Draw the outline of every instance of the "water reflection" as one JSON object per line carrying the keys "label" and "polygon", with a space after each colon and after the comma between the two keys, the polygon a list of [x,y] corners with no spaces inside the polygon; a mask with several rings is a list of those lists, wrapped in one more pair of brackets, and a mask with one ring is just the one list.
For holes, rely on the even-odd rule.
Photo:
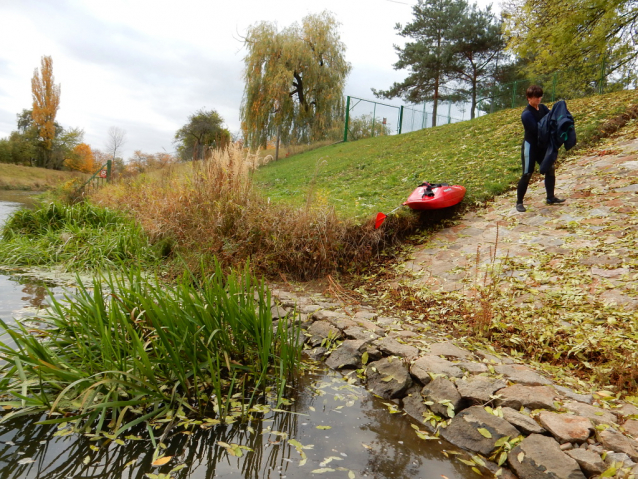
{"label": "water reflection", "polygon": [[[358,477],[385,478],[414,478],[427,477],[470,478],[474,473],[460,462],[447,460],[441,453],[445,445],[419,439],[412,428],[410,420],[398,414],[390,415],[382,402],[357,385],[346,382],[337,372],[321,371],[317,374],[302,374],[291,392],[294,401],[288,412],[271,411],[264,414],[254,414],[250,421],[202,429],[200,425],[188,430],[175,426],[163,441],[167,447],[165,454],[173,457],[169,464],[159,467],[152,466],[154,448],[149,440],[126,440],[124,446],[105,440],[93,441],[87,436],[69,435],[60,437],[56,426],[36,425],[36,418],[11,420],[0,426],[0,479],[19,478],[59,479],[64,478],[143,478],[148,473],[167,473],[182,463],[184,468],[173,473],[174,478],[208,479],[213,477],[272,478],[294,478],[311,476],[311,471],[325,470],[323,477],[349,477],[350,470]],[[243,449],[241,457],[232,457],[222,443],[242,445],[252,450]],[[306,447],[307,463],[303,462],[292,438]],[[147,437],[141,428],[133,433]],[[20,460],[33,460],[27,464],[18,464]]]}

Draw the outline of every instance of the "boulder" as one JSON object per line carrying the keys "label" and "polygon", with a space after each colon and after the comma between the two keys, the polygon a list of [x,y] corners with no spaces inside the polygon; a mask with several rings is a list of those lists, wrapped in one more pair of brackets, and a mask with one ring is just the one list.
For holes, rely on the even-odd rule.
{"label": "boulder", "polygon": [[[441,430],[441,436],[451,443],[459,447],[473,451],[479,452],[487,456],[489,455],[496,449],[495,442],[506,435],[511,438],[519,436],[518,430],[505,420],[487,412],[482,406],[474,406],[462,411],[454,417],[448,427]],[[478,429],[485,429],[490,437],[485,437]]]}
{"label": "boulder", "polygon": [[373,341],[379,338],[379,336],[372,332],[368,330],[364,330],[364,329],[358,326],[353,326],[343,330],[345,336],[350,339],[362,340]]}
{"label": "boulder", "polygon": [[473,357],[469,351],[462,349],[458,347],[452,343],[447,341],[445,342],[434,343],[430,344],[430,348],[429,355],[444,356],[447,358],[459,358],[464,359]]}
{"label": "boulder", "polygon": [[312,313],[312,318],[317,321],[328,321],[333,320],[336,318],[343,318],[344,314],[333,311],[322,309],[318,309]]}
{"label": "boulder", "polygon": [[327,348],[323,347],[316,347],[312,349],[303,350],[302,353],[304,355],[310,359],[316,361],[323,360],[326,355],[328,352]]}
{"label": "boulder", "polygon": [[513,382],[529,386],[550,385],[552,382],[534,371],[528,367],[516,364],[503,364],[494,366],[496,373],[501,374],[506,378]]}
{"label": "boulder", "polygon": [[405,395],[405,393],[412,384],[412,380],[410,375],[408,369],[400,359],[392,358],[384,358],[380,360],[370,363],[366,369],[367,383],[367,387],[376,394],[384,398],[389,399],[399,398]]}
{"label": "boulder", "polygon": [[515,474],[521,479],[586,479],[577,461],[572,458],[560,449],[558,442],[552,438],[537,434],[532,434],[526,438],[508,454],[508,461]]}
{"label": "boulder", "polygon": [[579,402],[573,401],[566,401],[563,405],[567,410],[588,418],[596,425],[603,424],[613,424],[617,423],[617,419],[615,415],[608,410],[606,410],[593,406]]}
{"label": "boulder", "polygon": [[385,333],[384,329],[373,322],[366,319],[361,319],[356,317],[356,314],[353,320],[356,324],[364,329],[369,330],[382,337]]}
{"label": "boulder", "polygon": [[593,429],[591,421],[585,417],[567,414],[559,414],[547,411],[542,411],[539,415],[539,421],[555,438],[560,444],[569,443],[576,443],[580,444],[586,441],[590,436]]}
{"label": "boulder", "polygon": [[354,316],[355,319],[372,320],[376,319],[378,317],[378,313],[371,311],[362,310],[355,313]]}
{"label": "boulder", "polygon": [[425,385],[431,381],[431,377],[429,373],[444,375],[448,377],[455,377],[459,378],[463,376],[462,370],[451,362],[437,356],[427,355],[416,360],[412,365],[410,371],[412,375]]}
{"label": "boulder", "polygon": [[451,416],[448,412],[448,404],[452,405],[454,415],[461,410],[462,398],[454,384],[450,380],[443,378],[436,378],[427,385],[423,387],[421,394],[426,400],[435,403],[430,405],[430,409],[437,415],[447,418]]}
{"label": "boulder", "polygon": [[534,419],[520,412],[508,407],[503,407],[502,411],[504,419],[506,420],[515,427],[522,433],[526,435],[533,434],[543,434],[546,432],[544,428],[539,425]]}
{"label": "boulder", "polygon": [[625,436],[621,433],[613,429],[609,428],[602,431],[597,431],[597,438],[605,449],[626,454],[634,461],[638,460],[638,451],[636,450],[637,442]]}
{"label": "boulder", "polygon": [[576,448],[566,452],[566,454],[575,460],[579,465],[581,469],[585,474],[588,477],[604,472],[607,468],[600,455],[592,451],[581,448]]}
{"label": "boulder", "polygon": [[418,356],[419,352],[417,348],[404,344],[400,343],[396,340],[390,337],[386,337],[382,339],[377,343],[378,349],[388,355],[410,358]]}
{"label": "boulder", "polygon": [[333,369],[352,368],[359,368],[362,366],[361,361],[362,354],[366,349],[367,341],[363,340],[346,340],[336,349],[332,352],[326,361],[326,365]]}
{"label": "boulder", "polygon": [[518,384],[507,387],[496,392],[501,397],[494,402],[504,407],[509,407],[518,410],[522,407],[526,407],[532,409],[542,409],[555,410],[554,402],[554,398],[556,394],[555,390],[551,387],[547,386],[526,386]]}
{"label": "boulder", "polygon": [[327,321],[321,320],[315,322],[308,328],[307,333],[310,337],[307,342],[314,347],[319,346],[326,339],[330,337],[336,339],[340,339],[343,335],[340,330]]}
{"label": "boulder", "polygon": [[505,381],[483,376],[476,376],[465,379],[461,379],[456,382],[456,386],[458,391],[462,397],[473,405],[484,405],[490,403],[492,400],[491,396],[497,391],[506,387],[507,385]]}
{"label": "boulder", "polygon": [[429,422],[425,422],[424,415],[430,412],[428,408],[424,403],[424,399],[421,393],[421,387],[417,385],[413,385],[407,392],[407,395],[402,400],[402,406],[405,412],[410,416],[425,426],[426,429],[430,432],[435,432],[435,427]]}
{"label": "boulder", "polygon": [[477,362],[466,361],[455,364],[459,367],[471,374],[478,374],[483,373],[488,371],[488,368],[486,364]]}
{"label": "boulder", "polygon": [[593,404],[593,396],[590,394],[580,394],[575,392],[571,389],[563,386],[555,385],[554,387],[562,396],[572,400],[589,404]]}
{"label": "boulder", "polygon": [[630,419],[624,423],[622,427],[626,433],[627,433],[633,437],[638,439],[638,420]]}

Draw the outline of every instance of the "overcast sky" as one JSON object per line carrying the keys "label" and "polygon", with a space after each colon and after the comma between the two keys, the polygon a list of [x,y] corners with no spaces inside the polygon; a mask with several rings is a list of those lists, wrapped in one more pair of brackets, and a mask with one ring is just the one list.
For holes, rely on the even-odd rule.
{"label": "overcast sky", "polygon": [[220,113],[231,132],[239,132],[239,109],[243,92],[242,69],[245,52],[240,38],[249,26],[260,21],[275,21],[282,28],[302,19],[306,14],[331,11],[340,23],[341,37],[347,48],[346,57],[353,67],[345,91],[346,95],[373,98],[370,88],[384,89],[405,77],[406,72],[392,70],[392,65],[397,59],[392,43],[402,44],[393,27],[398,22],[405,23],[411,20],[411,7],[417,0],[315,0],[311,2],[280,0],[271,1],[237,0],[107,0],[0,0],[0,138],[8,136],[16,127],[16,114],[31,107],[31,79],[44,54],[52,57],[55,82],[61,84],[61,100],[57,120],[63,127],[79,127],[85,131],[85,142],[96,148],[104,148],[108,127],[115,126],[127,131],[124,158],[129,158],[135,149],[150,153],[174,150],[173,140],[175,131],[186,123],[189,115],[201,108],[214,109]]}

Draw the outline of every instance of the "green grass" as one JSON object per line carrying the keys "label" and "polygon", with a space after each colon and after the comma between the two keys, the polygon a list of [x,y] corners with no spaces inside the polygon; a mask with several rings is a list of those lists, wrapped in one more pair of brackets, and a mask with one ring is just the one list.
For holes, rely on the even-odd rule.
{"label": "green grass", "polygon": [[0,163],[0,189],[13,190],[24,190],[39,191],[51,189],[76,179],[84,181],[87,175],[78,172],[64,171],[60,171],[42,168]]}
{"label": "green grass", "polygon": [[90,287],[78,279],[77,292],[60,301],[50,296],[51,310],[37,322],[10,326],[0,319],[0,324],[7,332],[0,342],[0,395],[6,395],[0,406],[15,410],[3,416],[2,421],[21,415],[47,412],[64,414],[47,421],[51,423],[73,422],[78,430],[90,430],[116,435],[145,422],[160,426],[178,417],[216,418],[217,424],[221,420],[242,416],[260,392],[271,386],[281,396],[288,376],[299,362],[298,327],[291,321],[281,320],[274,326],[270,309],[271,297],[263,282],[259,282],[249,273],[248,264],[244,271],[224,276],[218,264],[215,273],[198,279],[188,273],[174,284],[168,285],[147,277],[135,268],[121,276],[108,276],[96,279]]}
{"label": "green grass", "polygon": [[61,265],[65,270],[74,271],[97,269],[116,266],[124,262],[149,266],[157,262],[160,253],[157,248],[153,248],[140,227],[122,213],[84,203],[73,205],[66,205],[59,203],[48,203],[34,210],[21,209],[15,212],[7,221],[2,230],[2,239],[0,243],[0,264],[16,266],[44,266]]}
{"label": "green grass", "polygon": [[[303,205],[310,194],[317,200],[333,205],[342,216],[363,219],[379,211],[388,211],[400,205],[422,180],[464,185],[467,189],[465,204],[482,202],[509,189],[520,177],[520,149],[523,133],[520,117],[522,107],[488,115],[469,121],[427,129],[397,136],[381,137],[334,145],[280,160],[258,170],[254,178],[257,185],[271,200],[297,205]],[[574,116],[579,143],[585,144],[595,137],[603,124],[638,103],[638,91],[623,91],[616,93],[569,101],[567,105]]]}

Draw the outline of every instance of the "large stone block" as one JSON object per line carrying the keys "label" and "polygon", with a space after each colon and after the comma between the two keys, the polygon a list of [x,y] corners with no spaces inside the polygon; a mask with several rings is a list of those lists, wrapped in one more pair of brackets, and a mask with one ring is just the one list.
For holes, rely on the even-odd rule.
{"label": "large stone block", "polygon": [[452,363],[451,362],[437,356],[427,355],[416,360],[412,365],[410,370],[411,374],[423,384],[427,384],[431,381],[431,377],[429,373],[436,374],[441,374],[450,377],[455,377],[459,378],[463,376],[463,371]]}
{"label": "large stone block", "polygon": [[378,341],[377,345],[378,349],[388,355],[403,357],[408,358],[412,358],[418,356],[419,350],[415,347],[400,343],[396,340],[390,337],[386,337]]}
{"label": "large stone block", "polygon": [[496,400],[496,404],[505,407],[509,407],[518,410],[522,407],[527,407],[531,409],[544,409],[555,410],[554,399],[556,395],[556,391],[552,387],[546,386],[526,386],[518,384],[496,391],[501,398]]}
{"label": "large stone block", "polygon": [[457,389],[462,397],[473,405],[485,405],[491,402],[492,400],[491,396],[497,391],[506,387],[507,385],[505,381],[483,376],[476,376],[465,379],[457,380],[456,385]]}
{"label": "large stone block", "polygon": [[586,441],[592,433],[593,429],[591,421],[587,418],[580,416],[565,414],[559,414],[547,411],[542,411],[539,415],[539,421],[555,438],[560,443],[582,443]]}
{"label": "large stone block", "polygon": [[412,380],[407,367],[404,364],[402,360],[394,358],[384,358],[369,364],[366,370],[367,382],[367,387],[376,394],[387,399],[391,399],[403,397],[408,389],[412,384]]}
{"label": "large stone block", "polygon": [[346,340],[335,350],[330,355],[326,361],[326,365],[334,369],[351,368],[359,368],[362,366],[361,361],[362,355],[366,348],[368,341],[364,340]]}
{"label": "large stone block", "polygon": [[532,434],[526,438],[508,454],[508,461],[512,469],[520,479],[586,479],[577,461],[572,458],[562,451],[558,443],[555,439],[537,434]]}
{"label": "large stone block", "polygon": [[452,406],[453,414],[460,412],[462,404],[462,398],[454,384],[450,380],[443,378],[436,378],[423,388],[421,392],[422,396],[428,401],[434,402],[429,408],[436,414],[446,418],[450,417],[448,408],[448,404]]}

